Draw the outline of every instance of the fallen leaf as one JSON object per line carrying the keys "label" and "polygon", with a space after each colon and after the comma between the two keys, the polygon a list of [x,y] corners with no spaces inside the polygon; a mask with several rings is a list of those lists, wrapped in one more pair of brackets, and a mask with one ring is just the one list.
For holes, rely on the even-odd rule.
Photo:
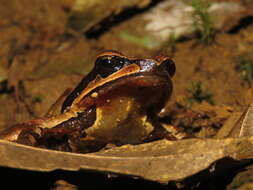
{"label": "fallen leaf", "polygon": [[[56,151],[31,147],[0,140],[0,166],[37,171],[53,171],[59,169],[72,171],[85,170],[90,170],[102,172],[119,174],[142,178],[163,183],[168,183],[169,181],[182,180],[199,172],[208,168],[223,158],[230,158],[236,161],[237,164],[245,164],[249,159],[253,159],[253,136],[246,138],[209,139],[191,139],[175,141],[162,140],[139,145],[126,145],[95,153],[83,154]],[[234,167],[229,162],[227,167]],[[219,170],[218,165],[214,170]]]}
{"label": "fallen leaf", "polygon": [[225,138],[229,136],[231,132],[238,123],[238,122],[242,116],[242,113],[240,112],[234,112],[226,121],[222,127],[218,132],[215,137],[216,138]]}
{"label": "fallen leaf", "polygon": [[251,103],[246,109],[236,123],[233,127],[228,135],[228,137],[240,137],[253,136],[253,103]]}

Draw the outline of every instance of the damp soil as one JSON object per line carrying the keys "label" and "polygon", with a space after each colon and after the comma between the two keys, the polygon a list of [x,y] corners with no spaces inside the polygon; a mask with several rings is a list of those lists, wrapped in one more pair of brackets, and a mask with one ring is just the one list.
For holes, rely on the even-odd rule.
{"label": "damp soil", "polygon": [[[200,137],[213,138],[229,118],[236,112],[242,112],[252,100],[253,95],[251,83],[243,79],[243,74],[238,68],[241,58],[253,59],[253,23],[243,21],[228,32],[217,31],[213,42],[208,44],[200,43],[196,37],[191,36],[176,42],[173,48],[166,43],[162,44],[159,48],[151,49],[124,39],[119,35],[123,31],[132,31],[137,35],[145,35],[143,30],[144,24],[141,18],[143,13],[137,14],[114,25],[98,36],[72,35],[65,35],[66,11],[71,5],[70,1],[64,1],[60,9],[54,4],[42,8],[53,13],[51,19],[42,20],[40,16],[46,13],[30,18],[29,11],[24,16],[21,8],[25,5],[6,5],[17,11],[17,16],[10,17],[5,10],[1,14],[1,22],[0,41],[3,45],[0,51],[0,71],[5,77],[0,80],[0,126],[1,130],[17,123],[44,116],[50,107],[67,88],[72,88],[92,69],[97,54],[104,50],[113,49],[121,52],[129,57],[148,58],[161,54],[170,55],[176,64],[176,73],[173,79],[173,95],[161,114],[161,121],[178,127],[182,130]],[[193,82],[202,83],[202,90],[209,93],[212,101],[207,100],[189,102],[192,98]]]}

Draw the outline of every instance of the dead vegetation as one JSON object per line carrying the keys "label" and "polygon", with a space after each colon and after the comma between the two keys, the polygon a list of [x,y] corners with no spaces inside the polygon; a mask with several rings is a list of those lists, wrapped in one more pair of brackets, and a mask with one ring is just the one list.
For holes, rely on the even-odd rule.
{"label": "dead vegetation", "polygon": [[[165,40],[160,42],[144,28],[148,23],[145,14],[152,14],[152,9],[159,6],[164,1],[121,1],[108,9],[108,3],[97,1],[98,12],[92,7],[83,12],[78,9],[78,4],[73,0],[67,0],[59,2],[53,1],[28,0],[8,1],[0,0],[0,120],[0,127],[3,129],[12,125],[45,115],[48,109],[63,92],[67,88],[73,88],[92,67],[96,54],[106,49],[114,49],[132,57],[151,57],[160,53],[172,55],[177,67],[176,75],[173,80],[174,88],[173,97],[161,114],[160,121],[178,127],[182,130],[199,138],[179,141],[171,141],[162,140],[140,145],[125,145],[121,147],[113,147],[93,154],[83,155],[51,151],[4,142],[0,140],[0,165],[6,179],[10,179],[21,183],[23,187],[32,188],[30,181],[24,179],[34,175],[33,179],[45,189],[52,188],[55,181],[55,189],[65,189],[86,188],[82,181],[94,187],[99,187],[98,180],[106,187],[121,188],[125,183],[129,189],[140,185],[157,189],[245,189],[252,187],[252,161],[253,157],[252,146],[252,128],[250,116],[253,112],[247,107],[252,100],[252,83],[253,73],[252,69],[253,39],[252,11],[253,1],[225,1],[239,4],[241,8],[237,12],[222,18],[223,23],[218,28],[210,24],[216,23],[215,18],[206,11],[210,4],[204,9],[197,6],[199,1],[194,1],[186,6],[195,6],[197,22],[191,22],[192,28],[198,26],[199,31],[179,37],[174,33]],[[158,34],[167,28],[153,28],[154,33]],[[126,175],[131,177],[106,178],[115,175]],[[88,13],[94,13],[93,17],[86,20]],[[246,109],[244,117],[237,123],[241,115]],[[167,13],[177,9],[169,7]],[[23,182],[19,177],[21,172],[24,177]],[[68,182],[56,181],[62,178]],[[90,175],[89,170],[97,172]],[[101,176],[100,171],[107,174]],[[209,43],[202,43],[205,39]],[[136,177],[140,179],[131,179]]]}

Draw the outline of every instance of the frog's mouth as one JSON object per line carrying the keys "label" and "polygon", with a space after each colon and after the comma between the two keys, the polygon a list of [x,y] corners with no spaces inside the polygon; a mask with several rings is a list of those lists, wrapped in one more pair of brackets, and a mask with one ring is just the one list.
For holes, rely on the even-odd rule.
{"label": "frog's mouth", "polygon": [[73,103],[72,105],[76,105],[79,107],[89,107],[90,105],[97,104],[97,102],[105,102],[116,96],[131,96],[138,99],[146,105],[149,104],[157,104],[154,106],[159,109],[164,105],[169,98],[172,92],[172,82],[167,72],[139,72],[137,73],[133,73],[119,77],[113,80],[105,82],[100,85],[96,85],[96,87],[85,92],[87,93],[82,95],[82,97],[78,97]]}

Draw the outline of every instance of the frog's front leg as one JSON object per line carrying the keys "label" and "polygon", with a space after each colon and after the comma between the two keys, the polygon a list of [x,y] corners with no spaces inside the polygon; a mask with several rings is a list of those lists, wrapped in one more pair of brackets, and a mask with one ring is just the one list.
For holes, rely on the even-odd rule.
{"label": "frog's front leg", "polygon": [[81,132],[78,128],[76,129],[70,127],[62,126],[64,125],[59,125],[59,126],[52,128],[45,128],[41,130],[41,134],[39,138],[37,140],[35,145],[34,143],[34,146],[44,148],[62,151],[68,151],[66,152],[72,151],[70,146],[69,144],[69,140],[71,137],[79,139],[81,136]]}
{"label": "frog's front leg", "polygon": [[66,122],[59,125],[53,128],[48,128],[42,129],[41,135],[37,142],[35,146],[62,151],[75,152],[84,153],[96,151],[100,149],[106,145],[107,144],[95,138],[86,134],[85,130],[89,125],[82,123],[79,118],[79,120],[75,120],[73,119],[72,121]]}

